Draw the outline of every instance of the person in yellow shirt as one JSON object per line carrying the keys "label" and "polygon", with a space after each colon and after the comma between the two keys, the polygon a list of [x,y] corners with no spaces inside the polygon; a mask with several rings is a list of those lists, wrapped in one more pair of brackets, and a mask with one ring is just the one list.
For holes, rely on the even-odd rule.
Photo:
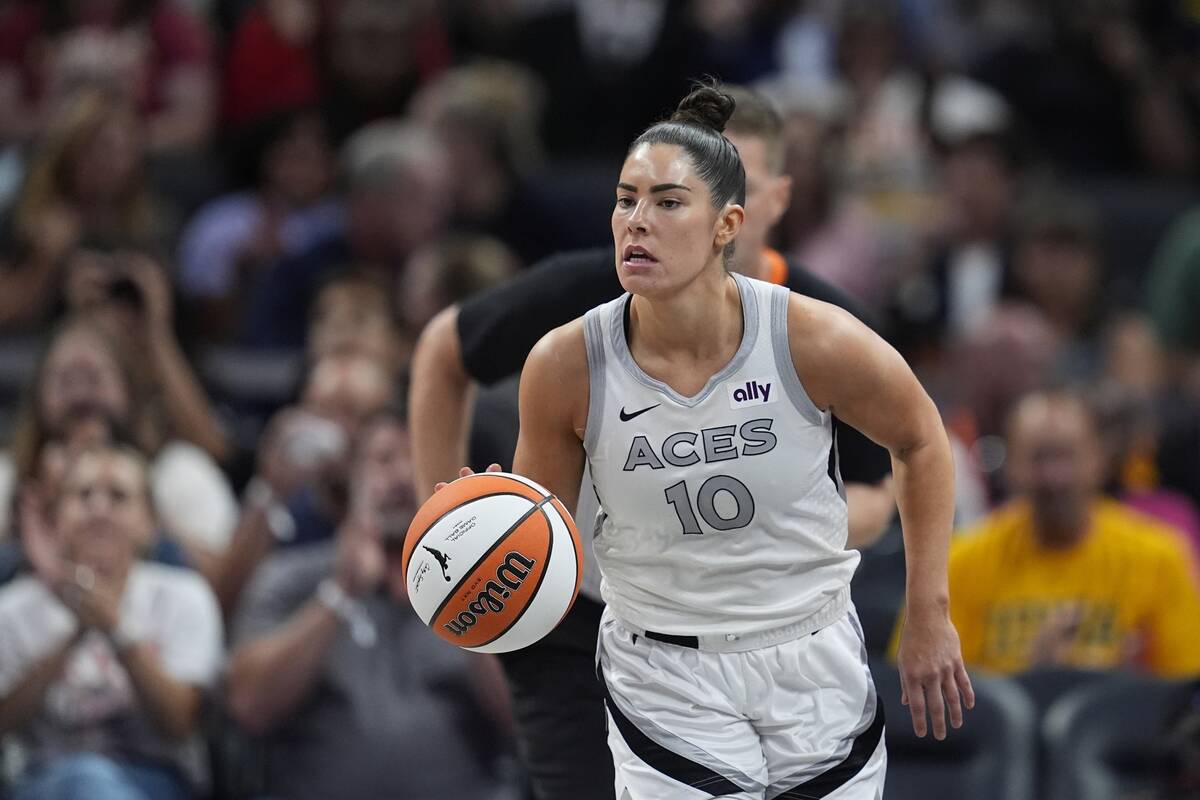
{"label": "person in yellow shirt", "polygon": [[1100,495],[1104,460],[1093,416],[1082,397],[1064,392],[1037,392],[1021,399],[1009,419],[1006,471],[1015,499],[954,539],[949,564],[951,617],[961,637],[964,659],[969,666],[999,673],[1018,673],[1041,665],[1092,669],[1133,668],[1168,677],[1200,675],[1200,586],[1186,546],[1178,532]]}

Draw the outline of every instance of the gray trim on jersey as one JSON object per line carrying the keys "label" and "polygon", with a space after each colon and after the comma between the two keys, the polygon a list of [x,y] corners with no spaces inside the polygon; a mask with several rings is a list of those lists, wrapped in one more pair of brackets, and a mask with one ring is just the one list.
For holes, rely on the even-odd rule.
{"label": "gray trim on jersey", "polygon": [[584,321],[585,339],[589,372],[589,405],[587,417],[584,444],[585,452],[593,452],[602,426],[606,392],[605,371],[606,360],[603,337],[602,311],[609,306],[605,305],[591,309],[585,316]]}
{"label": "gray trim on jersey", "polygon": [[799,378],[791,355],[788,331],[788,305],[791,292],[783,286],[771,286],[772,336],[776,365],[782,384],[793,405],[803,417],[813,424],[820,426],[825,422],[825,415],[812,401]]}
{"label": "gray trim on jersey", "polygon": [[730,273],[736,281],[743,312],[743,332],[740,346],[730,361],[717,373],[713,375],[699,393],[690,397],[679,394],[667,384],[648,375],[638,366],[629,349],[624,330],[624,308],[629,299],[626,295],[615,305],[608,321],[610,342],[617,358],[633,378],[647,387],[665,395],[680,405],[689,408],[694,408],[706,400],[717,387],[737,371],[751,354],[758,334],[759,318],[757,296],[752,285],[739,273]]}

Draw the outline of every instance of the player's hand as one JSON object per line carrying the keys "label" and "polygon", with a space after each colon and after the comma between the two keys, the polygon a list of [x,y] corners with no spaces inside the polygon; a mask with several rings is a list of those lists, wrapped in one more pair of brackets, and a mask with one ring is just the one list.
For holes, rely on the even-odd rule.
{"label": "player's hand", "polygon": [[[463,466],[459,471],[459,477],[464,478],[476,473],[469,467]],[[492,463],[487,467],[486,472],[498,472],[502,471],[502,467],[497,463]],[[449,484],[446,482],[437,482],[434,487],[434,492],[439,491]]]}
{"label": "player's hand", "polygon": [[962,659],[959,637],[945,610],[910,611],[906,615],[900,641],[898,661],[902,691],[901,703],[909,707],[915,733],[919,738],[926,735],[929,722],[936,740],[943,740],[947,734],[946,713],[948,708],[950,725],[957,729],[963,724],[963,707],[973,708],[975,701],[974,692]]}

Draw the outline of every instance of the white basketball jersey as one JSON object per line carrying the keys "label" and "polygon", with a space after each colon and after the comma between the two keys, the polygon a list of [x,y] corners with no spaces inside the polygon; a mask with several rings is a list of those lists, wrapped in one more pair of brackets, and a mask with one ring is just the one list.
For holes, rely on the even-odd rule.
{"label": "white basketball jersey", "polygon": [[734,274],[741,298],[744,323],[742,343],[730,362],[693,397],[685,397],[642,371],[631,356],[624,329],[629,294],[589,311],[584,317],[591,386],[584,447],[603,516],[593,546],[603,577],[603,597],[617,617],[645,630],[684,635],[743,634],[798,622],[848,602],[850,581],[860,556],[846,549],[847,509],[837,468],[832,416],[813,405],[794,370],[787,338],[788,289]]}

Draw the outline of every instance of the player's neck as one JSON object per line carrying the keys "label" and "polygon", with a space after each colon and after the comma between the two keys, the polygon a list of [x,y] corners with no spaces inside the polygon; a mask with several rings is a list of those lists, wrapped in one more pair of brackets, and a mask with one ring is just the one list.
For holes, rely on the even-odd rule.
{"label": "player's neck", "polygon": [[631,311],[633,336],[630,343],[637,351],[647,347],[660,354],[675,353],[701,360],[726,355],[731,342],[735,350],[741,340],[743,321],[740,295],[736,283],[723,271],[700,276],[686,287],[669,297],[651,300],[645,297],[635,297]]}
{"label": "player's neck", "polygon": [[750,278],[767,281],[771,273],[771,264],[766,247],[746,248],[739,246],[730,265],[730,270],[744,275]]}

